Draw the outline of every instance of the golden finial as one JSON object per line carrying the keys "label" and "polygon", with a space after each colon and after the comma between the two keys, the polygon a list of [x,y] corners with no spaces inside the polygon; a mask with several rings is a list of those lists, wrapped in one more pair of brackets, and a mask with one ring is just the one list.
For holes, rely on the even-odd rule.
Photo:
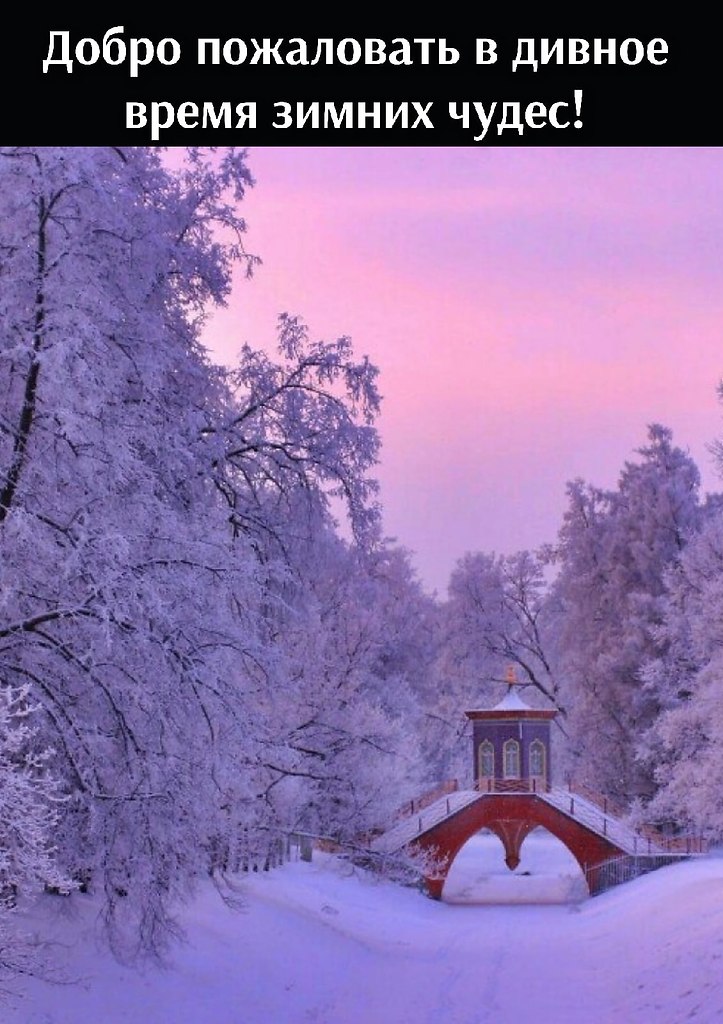
{"label": "golden finial", "polygon": [[505,680],[508,686],[511,687],[517,684],[515,665],[509,663],[506,668],[505,676]]}

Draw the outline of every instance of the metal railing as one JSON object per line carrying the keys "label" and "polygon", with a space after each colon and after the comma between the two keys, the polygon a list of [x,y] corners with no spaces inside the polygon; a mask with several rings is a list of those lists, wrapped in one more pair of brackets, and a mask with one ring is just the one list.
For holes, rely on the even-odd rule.
{"label": "metal railing", "polygon": [[427,791],[419,797],[406,802],[397,809],[393,816],[394,820],[402,820],[413,815],[418,813],[437,801],[440,797],[445,796],[459,789],[459,783],[457,779],[446,780],[435,787]]}
{"label": "metal railing", "polygon": [[624,819],[627,815],[627,811],[624,807],[608,797],[592,789],[585,784],[568,780],[565,786],[568,792],[575,794],[582,797],[598,807],[605,813],[620,819]]}
{"label": "metal railing", "polygon": [[416,812],[396,821],[388,830],[375,838],[371,844],[371,850],[379,852],[391,852],[402,847],[444,820],[480,798],[479,793],[472,789],[454,789],[438,798],[435,802]]}
{"label": "metal railing", "polygon": [[[702,836],[689,834],[668,835],[649,825],[630,825],[626,820],[627,812],[613,801],[581,784],[568,782],[564,790],[556,787],[549,792],[557,794],[556,805],[600,834],[621,846],[629,855],[651,857],[667,854],[677,857],[703,854],[707,852],[707,843]],[[564,801],[559,799],[559,793],[565,793]]]}
{"label": "metal railing", "polygon": [[655,856],[640,856],[622,855],[610,859],[596,866],[587,867],[584,872],[590,895],[598,895],[618,885],[635,879],[660,868],[676,862],[679,858],[672,856],[659,855]]}

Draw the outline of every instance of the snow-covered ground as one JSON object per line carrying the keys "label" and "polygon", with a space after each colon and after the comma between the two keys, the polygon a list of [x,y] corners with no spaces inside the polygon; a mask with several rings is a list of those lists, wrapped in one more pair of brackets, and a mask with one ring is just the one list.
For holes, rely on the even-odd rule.
{"label": "snow-covered ground", "polygon": [[51,985],[35,980],[24,985],[24,997],[0,1004],[1,1024],[369,1024],[512,1024],[527,1020],[542,1024],[701,1024],[723,1021],[723,857],[713,857],[664,869],[591,900],[584,897],[580,872],[566,850],[546,833],[534,833],[524,842],[522,863],[513,876],[504,868],[500,843],[490,835],[477,837],[461,852],[450,873],[443,903],[432,902],[416,892],[369,878],[328,856],[316,855],[313,864],[296,863],[245,880],[246,909],[230,912],[209,884],[183,914],[189,941],[175,950],[170,968],[137,971],[119,966],[95,940],[93,903],[88,897],[49,898],[26,921],[26,925],[63,943],[54,952],[71,984]]}

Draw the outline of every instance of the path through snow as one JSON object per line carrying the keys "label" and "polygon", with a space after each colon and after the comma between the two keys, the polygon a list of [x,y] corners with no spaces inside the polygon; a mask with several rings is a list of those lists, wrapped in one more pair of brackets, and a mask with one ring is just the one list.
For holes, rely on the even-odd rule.
{"label": "path through snow", "polygon": [[209,885],[183,914],[189,942],[175,951],[171,969],[137,972],[119,966],[95,943],[93,905],[88,898],[46,900],[27,923],[66,942],[65,968],[82,980],[61,988],[34,981],[27,986],[24,997],[0,1008],[2,1024],[370,1024],[512,1024],[527,1019],[546,1024],[723,1024],[723,856],[673,866],[591,900],[581,898],[581,875],[564,848],[545,833],[533,833],[523,846],[523,859],[514,877],[503,867],[499,842],[491,836],[476,837],[461,853],[448,879],[445,902],[435,903],[417,893],[353,873],[332,858],[320,857],[311,865],[298,863],[246,880],[247,908],[240,913],[229,912]]}

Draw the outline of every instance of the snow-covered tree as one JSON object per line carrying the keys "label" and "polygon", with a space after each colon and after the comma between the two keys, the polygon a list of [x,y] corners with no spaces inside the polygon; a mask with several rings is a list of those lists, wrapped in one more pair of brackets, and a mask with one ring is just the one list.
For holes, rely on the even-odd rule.
{"label": "snow-covered tree", "polygon": [[180,169],[170,172],[153,149],[36,150],[0,149],[0,561],[0,685],[10,692],[25,686],[38,709],[37,749],[54,748],[47,768],[63,783],[63,814],[54,836],[66,867],[102,893],[109,932],[119,951],[159,951],[173,930],[173,906],[213,859],[210,847],[230,830],[263,828],[258,785],[269,743],[276,744],[273,706],[293,684],[283,644],[269,642],[280,580],[294,569],[286,555],[298,536],[332,526],[332,503],[338,494],[360,543],[372,544],[377,516],[370,470],[377,452],[375,368],[354,360],[349,341],[311,343],[298,320],[282,319],[279,362],[246,348],[235,372],[212,366],[199,340],[206,309],[225,300],[235,263],[252,264],[242,247],[243,222],[236,209],[250,181],[243,153],[189,153]]}
{"label": "snow-covered tree", "polygon": [[68,893],[74,884],[58,867],[52,838],[62,804],[58,784],[47,769],[51,753],[37,748],[33,721],[38,710],[30,703],[29,686],[0,686],[0,975],[11,977],[15,974],[33,972],[43,968],[32,941],[20,935],[11,927],[12,917],[19,897],[35,894],[47,885]]}
{"label": "snow-covered tree", "polygon": [[645,668],[647,682],[661,695],[662,712],[646,735],[641,738],[639,754],[654,772],[660,789],[646,811],[650,819],[670,821],[699,831],[718,841],[723,837],[723,799],[720,782],[723,772],[723,658],[720,653],[723,637],[723,517],[715,502],[710,516],[666,578],[668,590],[664,608],[664,619],[657,632],[663,652]]}
{"label": "snow-covered tree", "polygon": [[509,665],[516,667],[518,681],[527,685],[531,701],[560,708],[558,688],[550,670],[547,643],[545,562],[542,553],[522,551],[507,557],[480,552],[468,553],[458,560],[451,575],[447,599],[439,608],[440,632],[439,653],[434,667],[435,695],[429,709],[430,720],[447,725],[444,736],[439,736],[438,758],[443,752],[448,755],[442,774],[457,777],[467,775],[469,760],[468,722],[464,715],[465,708],[493,703],[499,698]]}
{"label": "snow-covered tree", "polygon": [[479,552],[467,554],[458,561],[450,580],[448,598],[444,609],[445,641],[450,672],[458,678],[464,678],[471,696],[488,682],[499,683],[504,677],[504,667],[511,664],[519,670],[519,680],[533,687],[548,701],[557,704],[558,695],[545,651],[544,634],[545,580],[542,556],[528,551],[522,551],[510,556],[497,556]]}
{"label": "snow-covered tree", "polygon": [[58,821],[62,800],[57,782],[47,770],[51,751],[38,750],[34,740],[35,733],[33,722],[37,709],[30,703],[28,685],[0,688],[0,918],[4,909],[13,905],[19,893],[30,892],[46,885],[67,890],[73,886],[58,868],[52,844],[53,831]]}
{"label": "snow-covered tree", "polygon": [[283,532],[303,535],[304,527],[333,523],[333,510],[343,508],[354,538],[365,547],[377,540],[380,511],[376,503],[377,484],[370,472],[377,462],[380,441],[374,423],[381,402],[376,384],[378,370],[365,358],[355,361],[350,339],[344,336],[332,342],[312,341],[304,321],[284,313],[279,319],[279,358],[244,345],[238,364],[224,378],[231,395],[231,409],[217,421],[211,420],[203,430],[213,450],[213,479],[227,506],[234,533],[248,535],[264,561],[279,554],[286,556]]}
{"label": "snow-covered tree", "polygon": [[[59,838],[69,867],[94,873],[112,927],[123,917],[131,921],[134,944],[157,949],[168,927],[168,907],[201,862],[201,842],[216,804],[207,748],[212,746],[210,703],[228,698],[212,684],[230,674],[239,631],[229,610],[247,603],[252,577],[240,559],[231,559],[227,528],[211,502],[202,427],[222,395],[222,382],[208,363],[197,337],[207,303],[224,301],[243,226],[234,208],[249,180],[242,156],[231,151],[214,167],[192,151],[182,172],[170,175],[150,150],[0,150],[0,310],[0,359],[4,384],[0,412],[0,553],[3,565],[0,635],[0,669],[5,686],[28,685],[45,718],[42,740],[56,749],[51,767],[62,777],[68,799]],[[237,236],[221,246],[211,233],[220,222]]]}
{"label": "snow-covered tree", "polygon": [[643,667],[661,654],[662,640],[656,629],[662,621],[666,589],[666,573],[675,565],[688,541],[699,526],[702,514],[698,496],[699,474],[690,456],[673,444],[671,430],[655,424],[649,428],[648,444],[638,450],[639,461],[625,463],[616,491],[606,492],[577,480],[568,487],[569,502],[556,551],[559,569],[553,596],[557,619],[557,659],[554,667],[564,694],[574,758],[572,771],[585,782],[623,801],[650,797],[656,786],[651,766],[636,757],[640,740],[659,714],[663,698],[657,687],[644,680]]}
{"label": "snow-covered tree", "polygon": [[419,752],[422,713],[411,691],[423,667],[416,655],[426,639],[420,635],[424,625],[411,614],[417,593],[404,553],[384,543],[365,551],[324,529],[290,545],[286,575],[268,590],[265,614],[269,649],[276,653],[278,674],[289,683],[281,690],[269,689],[265,704],[269,722],[256,783],[266,805],[270,824],[350,841],[370,827],[384,823],[414,788],[424,761]]}

